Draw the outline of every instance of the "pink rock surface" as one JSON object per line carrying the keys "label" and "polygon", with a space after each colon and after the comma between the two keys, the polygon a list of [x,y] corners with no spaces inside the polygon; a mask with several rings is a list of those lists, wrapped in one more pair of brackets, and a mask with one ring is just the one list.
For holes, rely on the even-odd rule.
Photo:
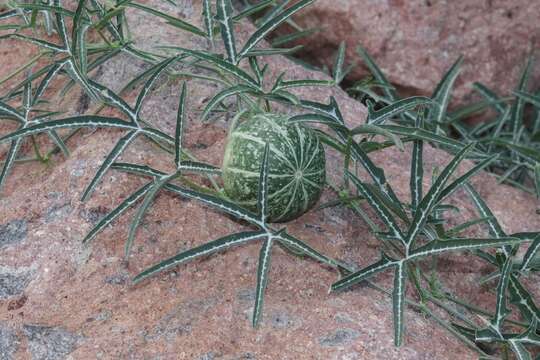
{"label": "pink rock surface", "polygon": [[[414,93],[431,94],[443,75],[460,55],[464,55],[463,71],[456,84],[456,98],[460,103],[470,91],[472,82],[479,81],[506,95],[515,88],[528,54],[540,46],[540,28],[537,20],[540,15],[540,2],[524,0],[509,1],[501,0],[458,1],[420,0],[405,1],[399,0],[357,2],[348,0],[318,0],[294,19],[301,25],[307,27],[322,27],[323,30],[301,41],[308,49],[303,55],[310,61],[321,62],[330,66],[339,43],[343,40],[348,45],[347,58],[359,60],[354,49],[360,44],[365,47],[392,82],[406,94]],[[357,78],[366,75],[365,68],[359,68],[353,76]],[[532,85],[540,79],[540,71],[536,71]]]}
{"label": "pink rock surface", "polygon": [[[390,298],[366,286],[338,294],[328,294],[329,285],[338,278],[335,272],[314,262],[293,257],[278,249],[274,250],[262,322],[258,329],[251,328],[250,319],[253,306],[259,245],[247,245],[181,266],[136,285],[131,285],[131,278],[145,268],[180,251],[241,229],[242,225],[198,203],[164,193],[159,195],[140,228],[128,263],[123,261],[123,247],[133,210],[123,216],[88,245],[82,245],[81,240],[96,222],[142,183],[142,179],[112,171],[108,173],[87,204],[79,201],[82,192],[107,152],[121,135],[119,131],[85,130],[68,144],[73,152],[70,157],[55,156],[51,166],[29,163],[16,166],[0,198],[0,274],[16,274],[24,284],[23,290],[0,299],[0,335],[6,340],[7,359],[60,359],[69,356],[75,359],[365,359],[474,359],[478,357],[432,321],[410,309],[406,310],[407,328],[404,345],[399,349],[394,348]],[[325,254],[364,266],[378,258],[378,244],[362,221],[342,207],[309,213],[287,225],[289,231]],[[538,230],[540,222],[534,212],[537,202],[531,197],[515,189],[498,185],[493,177],[483,173],[474,181],[508,232]],[[200,159],[220,166],[226,132],[226,123],[202,124],[194,110],[203,106],[216,88],[189,80],[189,120],[187,125],[186,146]],[[452,292],[493,309],[493,294],[476,286],[479,274],[489,271],[486,266],[461,253],[444,259],[449,272],[443,272],[442,278]],[[173,130],[180,81],[170,81],[157,88],[145,104],[144,116],[165,130]],[[150,26],[149,19],[138,12],[132,19],[140,46],[160,40],[191,46],[203,46],[188,36],[169,27]],[[386,169],[388,178],[400,196],[408,196],[408,154],[392,149],[374,155],[375,162]],[[365,108],[338,89],[305,89],[299,94],[305,98],[325,102],[331,94],[336,97],[350,125],[362,122],[366,115]],[[100,81],[117,88],[140,70],[140,64],[121,58],[93,74]],[[150,164],[160,169],[170,170],[171,160],[148,142],[137,141],[121,160]],[[275,72],[286,68],[289,79],[312,76],[282,57],[267,59]],[[449,156],[440,151],[426,147],[426,171],[449,161]],[[85,103],[79,92],[73,91],[60,106],[73,114]],[[10,43],[0,42],[1,63],[14,64],[23,48],[4,50]],[[474,208],[463,194],[457,193],[453,200],[465,208],[460,216],[471,216]],[[341,166],[335,154],[329,153],[329,176],[335,179]],[[189,20],[200,25],[200,6],[194,2],[189,11]],[[388,273],[379,278],[382,285],[388,288],[392,282]],[[252,27],[243,23],[239,30],[243,39]],[[326,192],[322,201],[331,199],[332,193]],[[8,71],[1,67],[0,78]],[[462,170],[471,166],[467,161]]]}

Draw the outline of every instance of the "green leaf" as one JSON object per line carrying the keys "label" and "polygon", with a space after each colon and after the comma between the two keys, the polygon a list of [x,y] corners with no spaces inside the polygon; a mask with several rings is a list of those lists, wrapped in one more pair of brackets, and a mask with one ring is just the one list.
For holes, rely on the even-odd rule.
{"label": "green leaf", "polygon": [[35,105],[41,97],[52,79],[56,76],[61,69],[68,61],[60,61],[55,63],[54,63],[50,69],[43,78],[39,84],[35,92],[34,97],[32,101],[32,105]]}
{"label": "green leaf", "polygon": [[216,94],[208,103],[205,108],[201,116],[201,120],[206,120],[210,113],[216,105],[220,103],[228,97],[245,93],[253,92],[253,88],[249,86],[243,85],[237,85],[225,89]]}
{"label": "green leaf", "polygon": [[369,110],[367,122],[370,124],[382,124],[386,120],[406,111],[413,109],[418,106],[423,105],[431,105],[433,101],[429,98],[421,96],[414,96],[396,101],[391,104],[386,106],[380,110],[376,111]]}
{"label": "green leaf", "polygon": [[254,47],[267,35],[277,27],[283,22],[289,18],[294,14],[300,10],[314,2],[314,0],[302,0],[293,5],[288,8],[276,16],[270,19],[259,27],[251,36],[247,41],[242,49],[237,55],[241,58],[246,57],[246,54]]}
{"label": "green leaf", "polygon": [[534,321],[540,321],[540,311],[536,305],[531,295],[527,290],[519,281],[514,275],[511,275],[508,290],[510,295],[510,299],[511,303],[517,306],[520,310],[524,318],[532,319]]}
{"label": "green leaf", "polygon": [[473,167],[463,175],[458,178],[449,185],[440,193],[437,203],[441,202],[443,200],[450,195],[461,186],[465,184],[471,177],[475,175],[493,162],[498,159],[498,155],[494,155],[480,162]]}
{"label": "green leaf", "polygon": [[217,0],[216,4],[217,10],[217,17],[216,19],[219,23],[221,34],[222,39],[225,49],[227,53],[228,61],[233,64],[237,64],[238,62],[237,58],[236,43],[234,33],[232,14],[232,6],[230,0]]}
{"label": "green leaf", "polygon": [[127,260],[129,256],[135,237],[137,229],[145,214],[157,194],[163,187],[171,178],[173,176],[165,176],[155,180],[150,188],[146,193],[142,202],[134,216],[130,226],[127,240],[125,244],[125,259]]}
{"label": "green leaf", "polygon": [[365,64],[368,68],[376,80],[380,83],[384,85],[382,89],[385,95],[393,102],[398,100],[398,96],[396,92],[393,87],[387,79],[384,74],[371,57],[368,53],[367,50],[360,46],[356,48],[358,54],[363,60]]}
{"label": "green leaf", "polygon": [[432,100],[437,104],[429,109],[429,116],[427,120],[437,125],[436,126],[438,130],[444,121],[446,116],[446,112],[450,99],[452,88],[456,79],[459,74],[463,59],[461,55],[456,62],[451,67],[444,76],[437,86],[432,96]]}
{"label": "green leaf", "polygon": [[382,253],[379,261],[347,276],[334,283],[331,287],[331,291],[343,290],[366,279],[367,279],[376,274],[389,268],[397,266],[400,261],[395,260]]}
{"label": "green leaf", "polygon": [[182,161],[180,164],[179,169],[185,172],[199,173],[212,174],[220,175],[221,173],[221,169],[212,165],[204,163],[193,161]]}
{"label": "green leaf", "polygon": [[152,185],[152,183],[148,183],[140,188],[132,194],[113,210],[100,220],[85,237],[83,240],[83,244],[91,240],[103,229],[123,213],[146,194]]}
{"label": "green leaf", "polygon": [[185,103],[187,90],[186,89],[186,82],[183,82],[180,97],[178,109],[177,114],[175,134],[175,164],[178,169],[180,167],[182,146],[182,141],[183,129],[185,118]]}
{"label": "green leaf", "polygon": [[345,77],[346,73],[343,72],[345,57],[346,46],[344,41],[341,41],[337,52],[335,57],[332,76],[334,80],[335,84],[340,84],[344,77]]}
{"label": "green leaf", "polygon": [[266,231],[251,231],[249,232],[244,232],[228,235],[205,244],[198,246],[167,259],[145,270],[137,275],[133,280],[134,283],[137,283],[148,277],[180,264],[190,261],[196,258],[211,254],[222,250],[254,240],[258,239],[266,235]]}
{"label": "green leaf", "polygon": [[245,85],[257,90],[261,89],[260,88],[259,84],[248,74],[238,67],[214,55],[194,50],[187,49],[179,47],[167,46],[162,46],[161,48],[175,49],[183,52],[200,59],[205,60],[213,64],[223,71],[228,73],[245,82]]}
{"label": "green leaf", "polygon": [[409,260],[438,254],[449,251],[458,251],[479,249],[489,247],[498,247],[506,245],[512,245],[521,243],[524,240],[513,237],[501,237],[499,238],[462,238],[439,240],[432,241],[429,243],[411,251],[408,258]]}
{"label": "green leaf", "polygon": [[125,4],[125,6],[135,8],[144,11],[153,15],[161,18],[167,21],[167,23],[173,26],[187,31],[191,33],[199,36],[206,37],[206,33],[193,25],[175,17],[166,14],[154,9],[132,1],[130,1]]}
{"label": "green leaf", "polygon": [[285,55],[289,55],[293,54],[297,52],[303,48],[303,45],[299,45],[291,48],[276,48],[254,49],[249,51],[244,57],[249,57],[247,58],[254,57],[268,56]]}
{"label": "green leaf", "polygon": [[260,222],[258,216],[250,211],[239,206],[227,200],[210,195],[195,191],[171,184],[168,184],[164,187],[168,190],[185,197],[195,199],[200,201],[211,207],[227,213],[237,218],[238,219],[247,221],[262,228],[265,227],[264,223]]}
{"label": "green leaf", "polygon": [[233,17],[233,21],[236,22],[240,21],[241,19],[249,17],[263,10],[269,6],[273,4],[274,4],[275,0],[265,0],[263,1],[258,1],[254,4],[245,8],[239,13],[235,16]]}
{"label": "green leaf", "polygon": [[213,41],[213,30],[214,26],[213,23],[214,19],[213,18],[210,4],[210,0],[203,0],[203,15],[206,33],[207,38],[211,41]]}
{"label": "green leaf", "polygon": [[450,177],[455,171],[457,167],[465,157],[468,151],[470,151],[473,145],[473,144],[467,146],[459,153],[454,157],[437,178],[426,195],[419,204],[416,210],[409,230],[406,236],[405,240],[409,247],[413,246],[417,236],[423,228],[433,208],[436,204],[439,196],[443,190],[446,183]]}
{"label": "green leaf", "polygon": [[392,142],[397,146],[399,150],[404,151],[404,146],[400,138],[391,132],[379,126],[370,124],[361,124],[350,130],[351,135],[363,134],[380,135],[385,137]]}
{"label": "green leaf", "polygon": [[[515,135],[518,132],[522,125],[523,121],[524,99],[519,96],[512,106],[511,123],[511,128],[514,133],[514,140],[517,140]],[[533,56],[530,56],[522,73],[516,90],[522,92],[526,91],[527,85],[531,74],[534,61]]]}
{"label": "green leaf", "polygon": [[66,51],[62,46],[49,42],[39,39],[15,33],[11,34],[0,36],[0,40],[6,38],[12,38],[17,39],[31,43],[39,46],[39,47],[61,53]]}
{"label": "green leaf", "polygon": [[519,340],[515,339],[511,339],[507,341],[511,346],[511,348],[517,359],[518,360],[532,360],[532,356],[526,348]]}
{"label": "green leaf", "polygon": [[524,256],[523,259],[520,270],[522,271],[526,271],[529,266],[539,252],[540,250],[540,234],[535,237],[535,238],[532,243],[527,250],[527,251]]}
{"label": "green leaf", "polygon": [[13,141],[12,142],[9,150],[4,161],[4,166],[3,164],[2,170],[0,174],[0,191],[14,163],[20,147],[22,140],[20,138]]}
{"label": "green leaf", "polygon": [[540,96],[531,95],[531,94],[521,91],[517,90],[512,93],[524,101],[529,103],[537,107],[540,107]]}
{"label": "green leaf", "polygon": [[534,167],[534,178],[536,191],[537,197],[540,197],[540,162],[538,163],[536,163]]}
{"label": "green leaf", "polygon": [[132,141],[136,138],[139,133],[137,130],[130,131],[119,140],[101,165],[88,186],[85,189],[81,198],[81,201],[86,201],[92,193],[95,188],[110,167]]}
{"label": "green leaf", "polygon": [[506,235],[496,218],[488,206],[482,198],[469,183],[464,184],[465,188],[469,194],[479,212],[482,217],[489,218],[489,220],[487,221],[489,233],[490,235],[498,238],[505,237]]}
{"label": "green leaf", "polygon": [[268,272],[270,267],[271,253],[273,243],[273,239],[270,235],[265,241],[260,251],[258,267],[257,274],[257,281],[254,311],[252,323],[253,327],[257,327],[261,317],[263,304],[264,293],[267,286],[268,278]]}
{"label": "green leaf", "polygon": [[41,123],[14,131],[0,138],[0,143],[14,140],[22,137],[36,134],[62,128],[91,127],[104,127],[134,130],[138,128],[130,123],[117,118],[92,115],[82,115],[84,116],[79,116],[50,121]]}
{"label": "green leaf", "polygon": [[267,207],[268,205],[268,174],[269,168],[268,169],[269,150],[269,145],[267,142],[265,145],[262,162],[260,168],[260,175],[258,184],[257,207],[257,211],[260,217],[260,221],[265,224],[268,213]]}
{"label": "green leaf", "polygon": [[299,252],[310,257],[315,260],[328,265],[334,267],[338,268],[344,266],[332,259],[322,254],[311,247],[305,243],[297,239],[284,231],[281,231],[276,234],[272,236],[284,245],[295,249]]}
{"label": "green leaf", "polygon": [[320,31],[322,29],[318,28],[309,28],[309,29],[287,33],[284,35],[274,37],[271,42],[272,47],[278,47],[284,44],[303,38],[307,37],[311,35]]}
{"label": "green leaf", "polygon": [[9,105],[1,101],[0,102],[0,111],[1,111],[15,118],[18,122],[23,123],[26,121],[25,117],[21,114],[15,109]]}
{"label": "green leaf", "polygon": [[111,165],[111,169],[113,169],[135,174],[140,175],[152,177],[160,177],[166,175],[165,173],[158,170],[152,168],[146,165],[141,165],[129,163],[116,162]]}
{"label": "green leaf", "polygon": [[328,86],[332,86],[334,82],[327,80],[318,80],[306,79],[298,80],[282,81],[280,78],[280,81],[275,83],[274,87],[273,87],[272,91],[276,90],[280,90],[292,88],[305,87],[313,87]]}
{"label": "green leaf", "polygon": [[166,59],[159,63],[154,66],[151,75],[142,88],[137,98],[136,103],[134,109],[135,115],[138,116],[142,106],[142,104],[146,96],[159,76],[173,61],[177,60],[177,57],[173,57]]}
{"label": "green leaf", "polygon": [[479,92],[482,96],[492,103],[494,108],[501,114],[502,114],[506,111],[507,105],[504,103],[500,102],[500,100],[498,96],[491,90],[481,83],[476,82],[473,84],[473,88]]}
{"label": "green leaf", "polygon": [[510,311],[507,307],[506,300],[506,294],[511,273],[512,267],[512,258],[508,257],[505,262],[501,271],[501,275],[499,281],[496,292],[496,308],[494,316],[492,320],[492,326],[500,335],[502,332],[502,326],[505,318],[509,315]]}
{"label": "green leaf", "polygon": [[124,100],[114,92],[102,85],[89,79],[89,84],[96,90],[98,95],[107,103],[112,106],[120,110],[129,117],[132,122],[134,122],[138,119],[133,109],[129,106],[125,100]]}
{"label": "green leaf", "polygon": [[366,199],[369,204],[374,210],[378,216],[381,221],[387,226],[392,233],[394,237],[398,239],[404,243],[404,238],[403,234],[400,229],[398,224],[391,213],[386,207],[371,190],[371,189],[363,184],[356,176],[351,173],[347,171],[346,175],[353,183],[356,187],[360,194]]}
{"label": "green leaf", "polygon": [[406,283],[407,279],[406,268],[406,262],[401,261],[396,264],[394,275],[394,283],[392,295],[393,311],[394,333],[394,343],[396,347],[401,346],[403,338],[404,326],[404,311],[405,305]]}
{"label": "green leaf", "polygon": [[[423,189],[423,140],[413,140],[413,146],[411,163],[410,178],[411,206],[413,212],[415,212],[422,199]],[[415,120],[415,127],[421,129],[424,127],[424,115],[425,111],[420,111]]]}

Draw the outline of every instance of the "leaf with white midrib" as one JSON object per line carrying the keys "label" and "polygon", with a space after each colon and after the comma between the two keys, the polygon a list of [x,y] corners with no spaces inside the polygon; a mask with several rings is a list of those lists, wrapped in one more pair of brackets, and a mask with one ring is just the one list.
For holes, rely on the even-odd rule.
{"label": "leaf with white midrib", "polygon": [[436,204],[436,201],[447,181],[454,172],[467,153],[472,148],[473,144],[470,144],[461,150],[461,152],[456,155],[439,175],[426,195],[419,204],[416,210],[408,232],[406,236],[406,242],[411,247],[413,246],[417,236],[424,226],[431,213],[431,211]]}
{"label": "leaf with white midrib", "polygon": [[252,323],[253,327],[257,327],[261,317],[263,305],[264,295],[265,290],[267,286],[269,267],[270,269],[271,252],[273,243],[273,239],[270,235],[264,242],[262,247],[260,251],[258,268],[257,273],[257,283],[255,297],[255,302]]}
{"label": "leaf with white midrib", "polygon": [[525,271],[530,263],[532,262],[537,254],[539,254],[540,248],[540,234],[538,235],[537,235],[533,242],[529,247],[523,258],[521,269],[523,271]]}
{"label": "leaf with white midrib", "polygon": [[432,99],[426,97],[420,96],[415,96],[407,98],[396,101],[391,104],[384,107],[380,110],[376,111],[369,111],[367,122],[370,124],[382,124],[384,121],[402,113],[408,110],[414,109],[416,107],[422,105],[429,105],[433,103]]}
{"label": "leaf with white midrib", "polygon": [[269,164],[268,166],[269,158],[269,145],[270,144],[266,143],[264,149],[263,156],[260,168],[260,173],[258,185],[257,206],[257,210],[260,217],[260,221],[265,224],[268,213],[268,180]]}
{"label": "leaf with white midrib", "polygon": [[437,86],[431,98],[438,104],[429,110],[429,116],[428,120],[439,128],[441,123],[443,122],[446,115],[446,110],[448,106],[450,98],[451,90],[456,79],[459,74],[461,65],[464,57],[460,56],[447,72]]}
{"label": "leaf with white midrib", "polygon": [[336,291],[345,289],[366,279],[380,272],[392,267],[396,266],[399,261],[393,259],[382,253],[381,259],[378,261],[366,267],[343,278],[332,284],[331,289],[332,291]]}
{"label": "leaf with white midrib", "polygon": [[233,23],[232,16],[232,9],[231,0],[216,0],[217,14],[216,18],[219,23],[221,35],[224,46],[227,53],[228,61],[233,64],[238,64],[237,58],[236,43],[234,33]]}
{"label": "leaf with white midrib", "polygon": [[396,265],[394,273],[394,280],[392,296],[393,313],[394,333],[394,343],[396,347],[399,347],[402,343],[404,328],[405,305],[406,283],[407,279],[406,270],[406,263],[403,261],[399,261]]}
{"label": "leaf with white midrib", "polygon": [[[413,141],[413,146],[411,163],[410,176],[411,207],[414,213],[420,203],[423,196],[423,141],[419,139]],[[421,129],[424,127],[424,110],[420,111],[415,120],[415,127]]]}
{"label": "leaf with white midrib", "polygon": [[463,238],[439,240],[432,241],[411,251],[408,257],[409,260],[412,259],[439,254],[448,251],[471,250],[489,247],[498,247],[506,245],[512,245],[522,243],[524,240],[514,237],[502,237],[498,238]]}
{"label": "leaf with white midrib", "polygon": [[137,275],[133,280],[134,284],[148,277],[165,270],[178,265],[192,260],[196,258],[214,253],[218,251],[226,249],[232,246],[238,245],[249,241],[258,239],[266,235],[266,231],[251,231],[232,234],[193,248],[189,250],[182,252],[177,255],[167,259],[145,270]]}
{"label": "leaf with white midrib", "polygon": [[154,66],[150,76],[143,86],[137,98],[136,103],[134,107],[134,111],[136,115],[138,115],[142,107],[143,102],[146,96],[155,82],[159,76],[171,63],[177,59],[177,57],[173,57],[166,59],[159,63]]}
{"label": "leaf with white midrib", "polygon": [[366,50],[362,46],[358,46],[356,50],[360,57],[362,58],[372,74],[378,82],[387,85],[383,87],[383,91],[388,98],[392,101],[395,101],[399,98],[395,90],[387,79],[384,74],[376,64]]}
{"label": "leaf with white midrib", "polygon": [[322,254],[311,247],[305,243],[297,239],[284,231],[282,231],[272,236],[279,242],[285,245],[285,246],[292,247],[298,250],[302,253],[322,263],[335,267],[342,266],[338,262]]}
{"label": "leaf with white midrib", "polygon": [[92,87],[96,89],[98,94],[107,102],[111,105],[119,109],[127,115],[132,121],[136,121],[136,116],[134,111],[127,103],[127,102],[115,93],[106,87],[90,79],[89,78],[89,83]]}
{"label": "leaf with white midrib", "polygon": [[239,206],[234,203],[221,198],[188,189],[172,184],[166,184],[165,189],[186,197],[198,200],[215,209],[225,212],[239,219],[247,221],[264,229],[264,224],[260,222],[258,216],[250,211]]}
{"label": "leaf with white midrib", "polygon": [[158,170],[152,168],[146,165],[142,165],[129,163],[116,162],[111,165],[111,169],[121,170],[122,171],[139,175],[143,175],[153,177],[160,177],[166,175],[165,173]]}
{"label": "leaf with white midrib", "polygon": [[86,127],[105,127],[135,130],[138,128],[131,123],[125,121],[117,118],[92,115],[82,115],[84,116],[79,116],[50,121],[41,123],[21,129],[15,131],[0,138],[0,143],[11,141],[15,139],[48,131],[63,128]]}
{"label": "leaf with white midrib", "polygon": [[1,101],[0,102],[0,111],[1,111],[12,116],[18,120],[20,122],[25,122],[25,117],[22,115],[15,109],[9,105]]}
{"label": "leaf with white midrib", "polygon": [[528,318],[527,317],[536,319],[537,322],[540,322],[540,309],[536,305],[532,297],[528,291],[524,287],[514,275],[511,275],[508,290],[509,290],[510,298],[511,303],[517,306],[521,311],[524,318]]}
{"label": "leaf with white midrib", "polygon": [[246,42],[243,48],[238,54],[239,57],[242,58],[267,35],[277,27],[283,22],[289,18],[295,13],[314,2],[314,0],[302,0],[290,7],[274,17],[273,17],[259,27],[251,36]]}
{"label": "leaf with white midrib", "polygon": [[153,201],[160,189],[170,180],[172,176],[168,175],[156,180],[151,187],[147,192],[142,202],[134,216],[130,226],[127,239],[125,245],[125,259],[128,259],[135,237],[138,227],[149,207]]}
{"label": "leaf with white midrib", "polygon": [[3,164],[2,170],[0,174],[0,191],[14,163],[19,149],[22,141],[20,138],[13,141],[12,142],[9,150],[4,161],[4,166]]}
{"label": "leaf with white midrib", "polygon": [[498,333],[502,333],[502,328],[503,322],[510,312],[510,311],[507,307],[506,298],[506,294],[511,273],[512,269],[512,258],[508,257],[505,262],[501,271],[501,275],[499,281],[496,291],[496,308],[493,320],[492,321],[492,325]]}
{"label": "leaf with white midrib", "polygon": [[183,130],[185,118],[185,106],[187,90],[186,87],[186,82],[184,81],[182,85],[177,114],[176,120],[175,137],[175,163],[177,170],[180,166],[182,146],[182,142]]}
{"label": "leaf with white midrib", "polygon": [[203,0],[203,14],[206,33],[208,39],[212,41],[213,41],[213,18],[211,10],[210,1],[211,0]]}
{"label": "leaf with white midrib", "polygon": [[342,80],[345,74],[343,73],[343,69],[345,58],[345,54],[346,46],[344,41],[341,41],[340,46],[339,44],[338,50],[335,57],[332,76],[336,84],[339,84]]}
{"label": "leaf with white midrib", "polygon": [[123,213],[130,207],[146,194],[151,187],[152,183],[148,183],[140,188],[132,194],[113,210],[100,220],[85,237],[83,240],[83,243],[91,240],[103,229]]}
{"label": "leaf with white midrib", "polygon": [[169,48],[178,50],[203,60],[209,61],[210,62],[222,70],[228,73],[245,82],[247,86],[250,86],[251,88],[259,90],[260,88],[259,84],[248,74],[244,71],[238,67],[214,55],[199,51],[178,47],[162,47],[165,48]]}
{"label": "leaf with white midrib", "polygon": [[379,199],[372,193],[370,189],[361,182],[356,176],[351,173],[347,171],[346,176],[351,180],[358,190],[361,195],[366,199],[378,216],[384,223],[392,232],[394,236],[404,243],[404,237],[397,223],[391,213],[387,209],[385,205],[379,201]]}
{"label": "leaf with white midrib", "polygon": [[458,178],[449,185],[445,187],[445,188],[440,194],[438,198],[437,203],[441,202],[443,200],[450,195],[461,186],[465,184],[471,177],[475,175],[486,167],[493,162],[498,159],[498,155],[496,154],[480,162],[473,167],[464,174]]}
{"label": "leaf with white midrib", "polygon": [[86,188],[81,198],[81,201],[86,201],[109,168],[121,154],[130,143],[136,138],[138,134],[137,130],[130,131],[119,140],[100,166],[90,183]]}
{"label": "leaf with white midrib", "polygon": [[206,119],[215,106],[227,98],[234,95],[238,95],[243,93],[252,92],[253,88],[249,86],[243,85],[237,85],[225,89],[216,94],[208,103],[205,108],[201,116],[201,119]]}

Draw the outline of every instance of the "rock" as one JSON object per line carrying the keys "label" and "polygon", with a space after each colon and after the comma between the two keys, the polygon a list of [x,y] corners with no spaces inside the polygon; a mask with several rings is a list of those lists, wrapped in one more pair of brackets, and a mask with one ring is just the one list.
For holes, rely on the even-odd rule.
{"label": "rock", "polygon": [[[273,253],[262,323],[254,330],[244,312],[254,305],[254,292],[260,244],[248,244],[183,265],[135,285],[127,281],[144,269],[182,251],[236,231],[246,230],[245,225],[193,201],[188,201],[164,192],[157,197],[135,239],[134,252],[127,263],[123,261],[125,239],[134,211],[130,209],[84,247],[92,253],[81,262],[81,241],[99,216],[85,215],[82,209],[112,210],[147,180],[113,171],[108,172],[87,203],[80,204],[81,194],[101,162],[124,132],[114,130],[84,130],[69,141],[71,157],[53,156],[53,166],[46,168],[36,163],[17,165],[6,182],[0,206],[2,219],[21,219],[28,215],[28,232],[18,246],[1,246],[0,253],[2,264],[13,269],[36,266],[36,279],[23,292],[29,298],[22,309],[24,318],[0,305],[0,322],[9,319],[12,328],[23,328],[29,344],[18,350],[22,358],[59,358],[69,356],[75,359],[91,357],[121,359],[197,359],[205,354],[220,359],[338,359],[358,353],[363,359],[477,359],[477,355],[428,318],[407,308],[407,332],[404,345],[398,349],[394,347],[390,298],[366,286],[338,294],[328,294],[328,286],[336,280],[338,274],[315,262],[294,257],[276,248]],[[323,253],[336,258],[344,258],[358,266],[364,266],[379,257],[379,250],[366,225],[347,209],[336,208],[325,211],[312,211],[286,226],[289,231]],[[220,166],[227,129],[226,116],[219,116],[214,123],[201,124],[198,112],[219,89],[203,82],[188,79],[187,113],[185,146],[201,160]],[[509,233],[536,230],[540,227],[534,198],[514,188],[498,185],[492,176],[482,174],[474,181]],[[208,46],[205,42],[136,10],[128,10],[131,34],[136,44],[149,48],[159,42],[200,49]],[[466,254],[456,254],[443,259],[454,262],[440,277],[452,290],[474,303],[494,309],[494,294],[477,286],[477,278],[471,276],[486,268]],[[170,133],[174,128],[180,81],[161,79],[144,104],[143,114],[150,122]],[[410,153],[389,149],[371,156],[385,170],[388,180],[403,199],[407,196]],[[366,109],[337,88],[315,89],[306,88],[297,94],[303,98],[327,102],[330,96],[335,96],[348,123],[356,126],[365,119]],[[118,89],[146,67],[132,58],[123,57],[107,63],[93,74],[95,78]],[[131,145],[121,159],[168,170],[172,168],[172,158],[141,138]],[[0,67],[0,79],[20,65],[18,58],[30,58],[29,51],[20,42],[0,41],[0,53],[6,66]],[[310,73],[283,57],[266,57],[271,77],[286,68],[289,79],[318,78],[323,75]],[[152,0],[151,5],[170,14],[192,14],[187,20],[201,27],[201,1],[181,0],[182,7],[173,8],[164,1]],[[426,175],[449,160],[448,154],[426,146]],[[87,107],[79,92],[73,91],[59,107],[68,116]],[[42,217],[56,204],[70,204],[73,210],[65,213],[62,221],[42,222]],[[474,209],[464,194],[457,192],[453,198],[463,207],[461,216],[475,216]],[[328,152],[329,177],[335,181],[343,160]],[[238,27],[238,40],[243,43],[254,28],[243,21]],[[322,201],[332,200],[334,195],[327,191]],[[54,327],[26,325],[51,323]],[[344,317],[335,314],[350,314],[352,322]],[[465,162],[463,169],[470,169],[471,163]],[[0,125],[1,135],[9,131]],[[135,100],[132,93],[126,100]],[[60,192],[57,197],[47,195]]]}
{"label": "rock", "polygon": [[27,268],[23,268],[17,269],[6,267],[0,266],[0,299],[6,299],[10,297],[19,295],[23,292],[30,282],[32,278],[32,271]]}
{"label": "rock", "polygon": [[0,226],[0,249],[5,246],[16,244],[20,242],[26,238],[27,232],[27,221],[22,219],[14,220]]}
{"label": "rock", "polygon": [[8,327],[4,323],[0,322],[0,359],[5,360],[10,360],[15,359],[14,355],[17,351],[20,344],[20,340],[15,331]]}
{"label": "rock", "polygon": [[[330,67],[339,43],[344,40],[348,47],[347,55],[350,62],[360,60],[354,51],[359,44],[365,47],[388,77],[405,95],[418,94],[431,94],[443,75],[460,55],[465,55],[462,72],[456,83],[455,97],[460,103],[471,90],[471,84],[476,80],[504,94],[509,94],[515,87],[530,50],[540,47],[540,29],[537,25],[537,20],[540,16],[540,2],[531,2],[527,0],[506,1],[502,0],[460,1],[423,0],[405,1],[401,0],[369,1],[360,4],[353,0],[319,0],[295,17],[295,21],[303,27],[321,27],[322,31],[300,41],[307,47],[300,56],[310,61],[320,61]],[[352,78],[358,79],[366,75],[366,69],[361,67],[353,73]],[[531,84],[537,83],[540,78],[540,70],[537,70]]]}
{"label": "rock", "polygon": [[71,353],[76,347],[81,338],[80,336],[67,331],[61,328],[36,325],[24,325],[23,330],[28,340],[28,346],[33,360],[58,360],[65,359],[67,355]]}
{"label": "rock", "polygon": [[319,343],[323,346],[341,346],[349,344],[360,336],[360,333],[356,330],[346,328],[342,329],[339,329],[331,334],[326,336],[319,339]]}

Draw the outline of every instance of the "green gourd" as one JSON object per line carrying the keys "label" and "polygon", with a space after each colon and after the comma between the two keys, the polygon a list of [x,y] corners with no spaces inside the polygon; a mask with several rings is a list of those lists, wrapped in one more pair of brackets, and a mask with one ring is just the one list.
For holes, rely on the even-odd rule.
{"label": "green gourd", "polygon": [[227,196],[240,205],[255,211],[258,189],[258,184],[261,165],[265,144],[269,143],[268,206],[268,222],[283,222],[295,219],[310,209],[318,201],[325,183],[325,156],[324,149],[315,133],[310,129],[299,124],[288,123],[288,116],[266,113],[251,116],[236,126],[230,133],[225,151],[222,170],[225,192]]}

